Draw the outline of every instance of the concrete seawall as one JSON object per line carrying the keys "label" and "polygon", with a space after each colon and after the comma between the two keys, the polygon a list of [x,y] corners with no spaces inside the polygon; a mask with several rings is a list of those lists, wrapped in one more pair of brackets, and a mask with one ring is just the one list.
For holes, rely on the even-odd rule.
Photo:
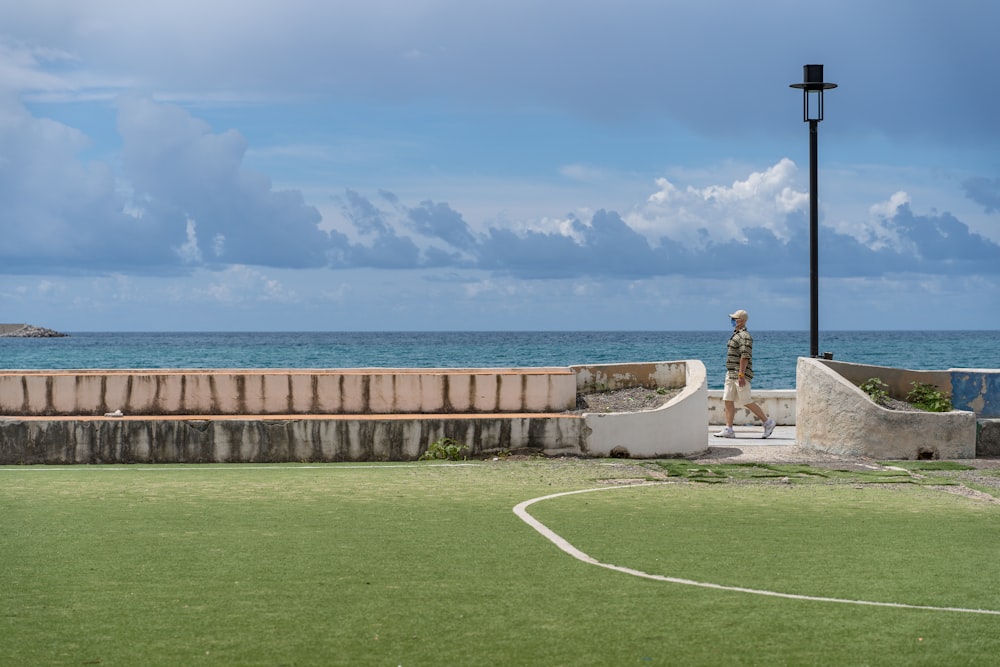
{"label": "concrete seawall", "polygon": [[257,370],[150,370],[0,371],[0,415],[35,416],[69,416],[102,414],[119,410],[128,415],[233,415],[467,413],[522,412],[556,412],[574,409],[578,381],[570,368],[529,368],[525,369],[381,369],[307,370],[291,369]]}
{"label": "concrete seawall", "polygon": [[0,464],[215,463],[328,462],[404,461],[416,459],[434,442],[449,437],[469,447],[468,454],[477,456],[524,450],[550,455],[588,455],[584,418],[576,415],[510,415],[488,417],[467,415],[415,416],[359,417],[347,416],[245,417],[207,416],[203,417],[63,418],[42,417],[0,420]]}
{"label": "concrete seawall", "polygon": [[[678,456],[704,451],[707,395],[704,365],[698,360],[535,369],[356,369],[344,370],[42,371],[0,372],[0,464],[59,463],[357,461],[413,460],[441,438],[450,438],[468,446],[469,457],[524,450],[551,455],[607,456],[621,446],[633,457]],[[574,413],[577,392],[597,387],[640,386],[682,390],[667,405],[643,413]]]}

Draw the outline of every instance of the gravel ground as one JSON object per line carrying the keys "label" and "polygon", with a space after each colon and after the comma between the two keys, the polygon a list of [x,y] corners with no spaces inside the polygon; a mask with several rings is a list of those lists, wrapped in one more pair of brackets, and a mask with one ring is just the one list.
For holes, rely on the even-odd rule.
{"label": "gravel ground", "polygon": [[631,387],[621,389],[577,395],[577,410],[571,411],[578,414],[585,412],[598,413],[631,412],[655,409],[663,405],[680,393],[680,389],[651,389],[640,387]]}

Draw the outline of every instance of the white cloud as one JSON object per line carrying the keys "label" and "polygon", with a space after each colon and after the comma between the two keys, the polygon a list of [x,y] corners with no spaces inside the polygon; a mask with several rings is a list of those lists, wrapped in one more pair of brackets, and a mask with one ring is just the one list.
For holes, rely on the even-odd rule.
{"label": "white cloud", "polygon": [[63,91],[70,87],[62,76],[45,71],[45,66],[66,62],[72,62],[76,60],[73,56],[60,50],[20,43],[0,34],[0,91],[10,91],[14,92]]}
{"label": "white cloud", "polygon": [[[789,151],[802,146],[796,96],[786,85],[799,75],[800,62],[790,62],[787,26],[821,18],[828,30],[808,42],[829,56],[827,74],[843,88],[830,94],[823,131],[824,268],[880,291],[871,276],[918,267],[932,288],[957,284],[962,276],[995,271],[997,249],[969,231],[1000,241],[996,213],[994,87],[973,85],[996,48],[991,36],[1000,8],[958,3],[948,14],[967,29],[926,39],[938,20],[930,8],[908,13],[909,30],[899,30],[896,10],[848,0],[834,8],[784,3],[581,3],[568,0],[457,3],[447,0],[172,2],[46,0],[0,4],[0,120],[0,216],[4,223],[0,278],[22,308],[34,299],[56,318],[77,302],[76,317],[113,314],[142,328],[151,314],[173,298],[182,319],[210,302],[197,316],[225,327],[236,310],[253,326],[257,308],[299,321],[312,305],[318,327],[329,310],[388,326],[417,326],[422,310],[436,323],[469,322],[563,323],[561,308],[590,323],[597,301],[604,318],[629,323],[629,310],[648,318],[660,306],[696,312],[719,286],[705,277],[739,260],[760,292],[789,311],[802,306],[775,291],[800,273],[808,197]],[[137,287],[77,280],[76,274],[126,275]],[[346,191],[377,193],[381,187],[396,195],[363,194],[349,211],[333,198]],[[49,291],[10,274],[51,275]],[[81,102],[121,97],[117,136],[112,105]],[[892,70],[901,76],[887,89],[879,73]]]}
{"label": "white cloud", "polygon": [[209,281],[192,289],[191,296],[196,300],[229,304],[266,303],[271,302],[294,303],[300,300],[294,289],[289,289],[278,279],[270,276],[258,269],[241,265],[233,265],[218,273],[205,275]]}
{"label": "white cloud", "polygon": [[690,186],[682,189],[663,177],[656,181],[659,190],[651,195],[646,203],[629,214],[626,219],[630,226],[653,240],[665,237],[691,247],[703,248],[709,242],[747,242],[747,229],[760,228],[770,231],[777,239],[787,241],[791,236],[788,221],[788,215],[808,209],[809,194],[796,191],[792,185],[797,171],[793,161],[784,158],[765,171],[752,173],[744,180],[738,180],[729,185],[710,185],[700,188]]}
{"label": "white cloud", "polygon": [[900,191],[893,194],[888,201],[877,203],[872,205],[869,210],[872,216],[883,218],[891,218],[895,216],[901,206],[910,204],[910,197],[906,192]]}
{"label": "white cloud", "polygon": [[196,222],[189,218],[186,222],[186,240],[184,244],[177,248],[177,252],[182,262],[189,264],[200,264],[202,260],[202,254],[198,244],[196,226]]}

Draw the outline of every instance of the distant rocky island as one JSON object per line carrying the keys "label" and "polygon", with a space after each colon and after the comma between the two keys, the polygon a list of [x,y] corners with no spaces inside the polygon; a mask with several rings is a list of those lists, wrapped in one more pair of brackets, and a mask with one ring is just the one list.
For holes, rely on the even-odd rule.
{"label": "distant rocky island", "polygon": [[42,338],[65,337],[67,334],[55,331],[50,329],[27,324],[0,324],[0,337],[33,338]]}

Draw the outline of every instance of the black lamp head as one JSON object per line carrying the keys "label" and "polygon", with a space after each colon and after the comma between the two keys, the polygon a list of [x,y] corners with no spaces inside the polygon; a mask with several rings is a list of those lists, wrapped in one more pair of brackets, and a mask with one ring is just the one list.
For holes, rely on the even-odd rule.
{"label": "black lamp head", "polygon": [[808,64],[803,67],[804,73],[804,82],[789,85],[793,88],[803,90],[803,120],[814,123],[823,120],[823,99],[824,91],[837,87],[838,84],[823,82],[823,64]]}
{"label": "black lamp head", "polygon": [[803,66],[804,75],[803,73],[804,82],[790,85],[791,87],[808,91],[815,91],[832,89],[837,87],[838,84],[823,82],[823,72],[824,66],[821,64],[808,64]]}

